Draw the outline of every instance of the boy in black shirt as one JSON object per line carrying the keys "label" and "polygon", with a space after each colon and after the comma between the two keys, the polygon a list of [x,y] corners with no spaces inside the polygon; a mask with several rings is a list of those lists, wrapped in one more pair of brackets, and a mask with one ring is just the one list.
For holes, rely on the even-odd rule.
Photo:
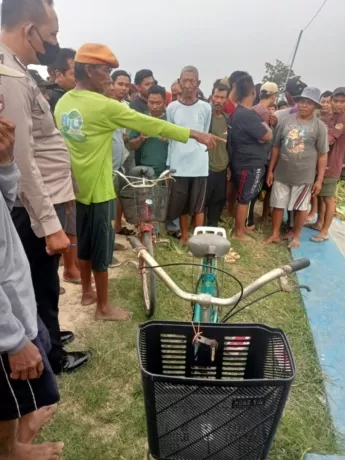
{"label": "boy in black shirt", "polygon": [[248,74],[239,79],[236,84],[236,88],[238,99],[238,106],[232,118],[232,157],[231,161],[232,179],[237,191],[237,205],[235,215],[235,224],[234,239],[247,240],[246,229],[245,225],[250,201],[257,196],[265,170],[265,166],[268,156],[268,150],[267,145],[272,139],[272,131],[269,127],[253,109],[253,104],[256,95],[253,79]]}

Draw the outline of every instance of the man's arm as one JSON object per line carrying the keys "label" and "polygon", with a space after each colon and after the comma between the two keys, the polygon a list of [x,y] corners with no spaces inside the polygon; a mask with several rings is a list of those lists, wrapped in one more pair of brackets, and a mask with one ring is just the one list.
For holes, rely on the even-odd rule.
{"label": "man's arm", "polygon": [[178,142],[187,143],[190,138],[205,145],[210,149],[216,147],[217,141],[222,142],[226,142],[222,139],[218,138],[212,134],[200,132],[176,125],[160,119],[144,115],[137,112],[126,107],[117,101],[109,99],[107,102],[107,106],[104,112],[104,122],[109,124],[109,127],[114,127],[114,129],[118,126],[131,129],[137,131],[151,137],[162,137],[166,139],[173,140]]}
{"label": "man's arm", "polygon": [[267,177],[267,185],[270,186],[273,184],[274,178],[274,171],[277,164],[280,152],[280,148],[278,146],[274,146],[271,153],[271,157],[268,170]]}
{"label": "man's arm", "polygon": [[318,157],[317,166],[317,178],[313,186],[312,191],[312,196],[315,196],[319,194],[321,190],[325,172],[327,167],[328,157],[327,153],[319,153]]}
{"label": "man's arm", "polygon": [[18,351],[26,344],[28,340],[25,335],[25,331],[23,325],[19,321],[13,314],[12,307],[9,299],[4,291],[2,286],[0,284],[0,353],[14,352]]}
{"label": "man's arm", "polygon": [[147,137],[143,135],[140,134],[140,132],[132,130],[129,133],[127,144],[130,149],[134,150],[138,150]]}
{"label": "man's arm", "polygon": [[266,132],[262,138],[260,140],[261,143],[265,143],[270,142],[273,138],[273,133],[272,129],[268,126],[268,124],[264,122],[263,125],[266,130]]}
{"label": "man's arm", "polygon": [[262,121],[261,117],[253,110],[248,112],[246,116],[245,128],[251,137],[255,139],[258,143],[266,143],[272,140],[273,136],[272,131],[266,123]]}

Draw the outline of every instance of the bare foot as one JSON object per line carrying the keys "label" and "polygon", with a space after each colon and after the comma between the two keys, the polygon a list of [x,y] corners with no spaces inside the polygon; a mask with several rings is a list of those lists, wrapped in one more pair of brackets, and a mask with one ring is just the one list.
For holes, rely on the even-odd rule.
{"label": "bare foot", "polygon": [[61,442],[57,443],[49,443],[37,445],[17,443],[16,447],[14,449],[13,456],[9,457],[10,460],[55,460],[59,459],[63,449],[65,445]]}
{"label": "bare foot", "polygon": [[96,309],[95,318],[96,320],[105,321],[126,321],[132,318],[132,313],[128,312],[117,307],[108,306],[106,310],[101,310],[98,308]]}
{"label": "bare foot", "polygon": [[251,238],[247,235],[245,233],[241,234],[238,235],[234,233],[232,237],[233,240],[246,241],[252,241],[252,238]]}
{"label": "bare foot", "polygon": [[89,306],[97,302],[97,296],[96,292],[92,290],[93,291],[87,292],[82,294],[81,302],[82,306]]}
{"label": "bare foot", "polygon": [[293,238],[289,244],[288,243],[288,248],[299,248],[300,246],[300,242],[298,238]]}
{"label": "bare foot", "polygon": [[264,244],[280,243],[281,242],[281,238],[279,234],[279,236],[271,235],[271,236],[264,240]]}
{"label": "bare foot", "polygon": [[36,411],[28,415],[21,418],[19,423],[18,438],[18,442],[25,444],[31,444],[40,431],[44,425],[50,421],[54,414],[57,408],[57,404],[49,406],[42,407]]}
{"label": "bare foot", "polygon": [[253,226],[245,227],[244,231],[245,233],[249,233],[249,234],[253,232],[255,229],[255,225],[251,225]]}
{"label": "bare foot", "polygon": [[282,239],[284,240],[293,239],[294,237],[294,233],[292,229],[289,230],[282,235]]}

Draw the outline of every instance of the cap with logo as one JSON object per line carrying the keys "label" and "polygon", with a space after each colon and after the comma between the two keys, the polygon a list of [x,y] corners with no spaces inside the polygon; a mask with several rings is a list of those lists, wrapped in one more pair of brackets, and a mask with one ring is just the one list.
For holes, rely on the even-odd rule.
{"label": "cap with logo", "polygon": [[119,63],[116,57],[113,53],[108,46],[100,44],[88,43],[81,46],[77,52],[75,58],[75,62],[84,64],[99,65],[106,65],[112,68],[119,68]]}
{"label": "cap with logo", "polygon": [[295,96],[294,98],[297,102],[302,99],[307,99],[315,103],[318,108],[322,108],[322,106],[320,103],[321,94],[321,90],[315,87],[306,87],[300,96]]}
{"label": "cap with logo", "polygon": [[340,87],[336,89],[335,89],[332,95],[333,97],[338,95],[342,95],[345,96],[345,87]]}
{"label": "cap with logo", "polygon": [[0,76],[6,76],[16,78],[24,78],[25,76],[24,74],[3,64],[0,63]]}
{"label": "cap with logo", "polygon": [[279,89],[277,84],[273,82],[266,82],[261,86],[260,91],[260,93],[264,93],[268,94],[273,95],[278,93]]}

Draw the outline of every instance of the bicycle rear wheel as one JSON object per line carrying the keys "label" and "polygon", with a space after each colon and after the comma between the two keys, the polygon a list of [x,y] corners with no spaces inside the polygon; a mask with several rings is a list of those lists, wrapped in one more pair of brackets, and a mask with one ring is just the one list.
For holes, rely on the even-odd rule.
{"label": "bicycle rear wheel", "polygon": [[[155,311],[156,305],[156,276],[154,272],[146,263],[143,258],[139,258],[139,265],[141,276],[142,289],[145,307],[145,313],[147,317],[152,317]],[[151,232],[146,231],[142,233],[142,243],[153,258],[154,255],[152,237]]]}

